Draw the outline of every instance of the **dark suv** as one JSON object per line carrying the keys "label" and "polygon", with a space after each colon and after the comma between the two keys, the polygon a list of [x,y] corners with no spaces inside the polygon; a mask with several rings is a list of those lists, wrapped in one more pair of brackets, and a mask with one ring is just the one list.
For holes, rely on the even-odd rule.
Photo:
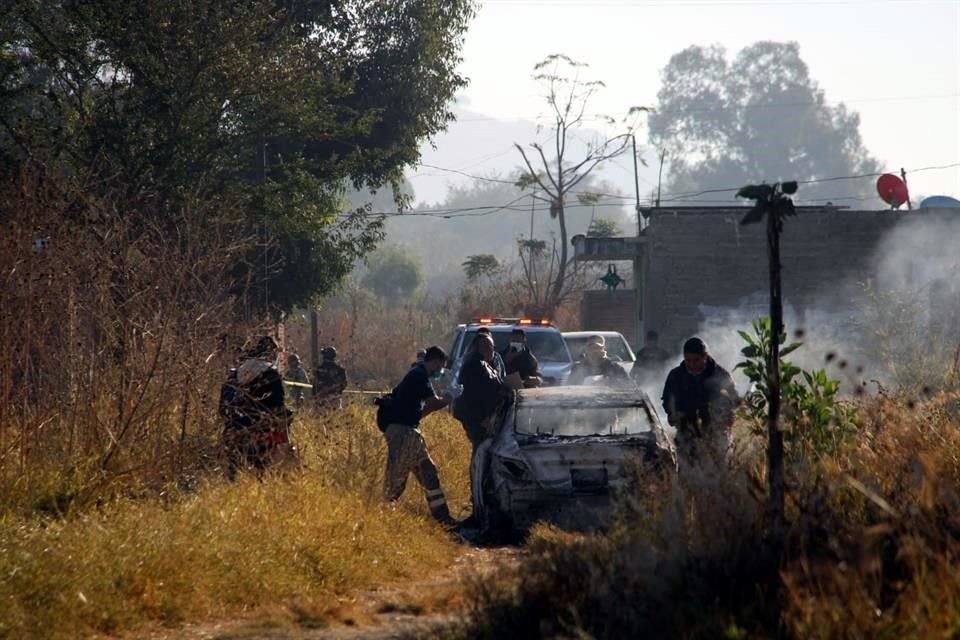
{"label": "dark suv", "polygon": [[560,385],[565,383],[571,371],[573,362],[567,346],[559,330],[546,322],[514,318],[484,318],[458,325],[449,354],[446,373],[444,377],[445,387],[456,398],[461,390],[456,382],[464,359],[475,337],[478,328],[485,326],[489,328],[497,351],[502,352],[508,347],[510,334],[513,329],[518,328],[523,329],[526,335],[528,348],[538,360],[540,371],[546,385]]}

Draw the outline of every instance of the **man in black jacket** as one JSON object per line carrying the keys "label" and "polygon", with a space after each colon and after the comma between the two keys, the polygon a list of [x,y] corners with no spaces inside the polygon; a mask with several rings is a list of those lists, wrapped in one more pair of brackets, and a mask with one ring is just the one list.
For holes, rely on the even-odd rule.
{"label": "man in black jacket", "polygon": [[704,445],[717,447],[719,455],[725,456],[729,440],[729,433],[733,420],[733,412],[737,399],[737,393],[730,374],[711,357],[703,340],[694,336],[684,343],[683,351],[684,361],[668,373],[663,392],[663,407],[668,417],[668,422],[677,429],[675,440],[679,457],[689,463],[696,459]]}
{"label": "man in black jacket", "polygon": [[502,381],[493,366],[494,356],[494,343],[491,337],[485,334],[478,334],[473,344],[473,348],[465,360],[458,377],[458,382],[463,388],[462,394],[457,398],[455,409],[455,417],[463,423],[468,438],[474,449],[485,439],[491,435],[489,422],[499,402]]}
{"label": "man in black jacket", "polygon": [[[493,435],[493,421],[506,388],[493,364],[496,354],[492,337],[488,334],[477,333],[472,349],[465,360],[458,377],[458,383],[462,385],[463,391],[456,401],[454,415],[462,424],[472,447],[471,462],[481,443]],[[476,518],[472,513],[461,525],[467,527],[476,524]],[[472,496],[472,506],[477,504],[476,496]]]}
{"label": "man in black jacket", "polygon": [[412,472],[423,489],[432,516],[440,523],[448,526],[456,524],[450,515],[435,463],[429,455],[425,441],[419,427],[420,421],[429,414],[449,405],[449,397],[437,397],[430,381],[442,375],[447,356],[440,347],[432,346],[426,350],[423,363],[419,363],[412,367],[393,391],[389,423],[384,432],[387,441],[388,451],[385,479],[384,496],[388,502],[396,501],[403,494],[408,476]]}

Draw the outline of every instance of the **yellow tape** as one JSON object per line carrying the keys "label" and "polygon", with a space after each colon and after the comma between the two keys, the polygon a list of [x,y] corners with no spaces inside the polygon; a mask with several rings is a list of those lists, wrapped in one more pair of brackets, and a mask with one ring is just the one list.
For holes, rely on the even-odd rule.
{"label": "yellow tape", "polygon": [[[348,394],[379,395],[382,395],[389,392],[387,391],[357,390],[345,390],[341,393]],[[311,384],[287,380],[283,380],[283,384],[290,386],[308,388],[312,388]]]}

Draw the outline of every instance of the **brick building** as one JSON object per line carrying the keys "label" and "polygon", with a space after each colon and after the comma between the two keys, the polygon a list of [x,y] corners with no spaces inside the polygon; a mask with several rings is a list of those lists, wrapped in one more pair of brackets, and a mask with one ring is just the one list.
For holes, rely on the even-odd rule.
{"label": "brick building", "polygon": [[[664,347],[672,348],[701,327],[712,309],[748,307],[755,316],[766,314],[768,275],[764,224],[740,225],[746,207],[663,207],[642,210],[644,227],[634,238],[588,238],[580,235],[573,239],[577,259],[610,262],[632,259],[635,287],[627,290],[586,292],[582,306],[582,329],[620,330],[636,347],[646,329],[657,329]],[[827,308],[834,312],[857,314],[865,285],[878,279],[897,280],[900,286],[928,287],[931,281],[948,281],[954,291],[960,272],[960,209],[941,209],[860,211],[834,207],[798,207],[797,217],[787,219],[782,237],[782,274],[785,303],[798,312]]]}

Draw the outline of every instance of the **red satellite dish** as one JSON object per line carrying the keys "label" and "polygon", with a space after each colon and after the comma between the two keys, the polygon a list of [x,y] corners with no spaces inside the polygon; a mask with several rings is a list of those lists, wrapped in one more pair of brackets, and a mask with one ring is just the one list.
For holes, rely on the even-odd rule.
{"label": "red satellite dish", "polygon": [[906,184],[897,175],[887,173],[882,175],[878,178],[876,186],[878,194],[883,201],[895,208],[908,201],[908,192]]}

